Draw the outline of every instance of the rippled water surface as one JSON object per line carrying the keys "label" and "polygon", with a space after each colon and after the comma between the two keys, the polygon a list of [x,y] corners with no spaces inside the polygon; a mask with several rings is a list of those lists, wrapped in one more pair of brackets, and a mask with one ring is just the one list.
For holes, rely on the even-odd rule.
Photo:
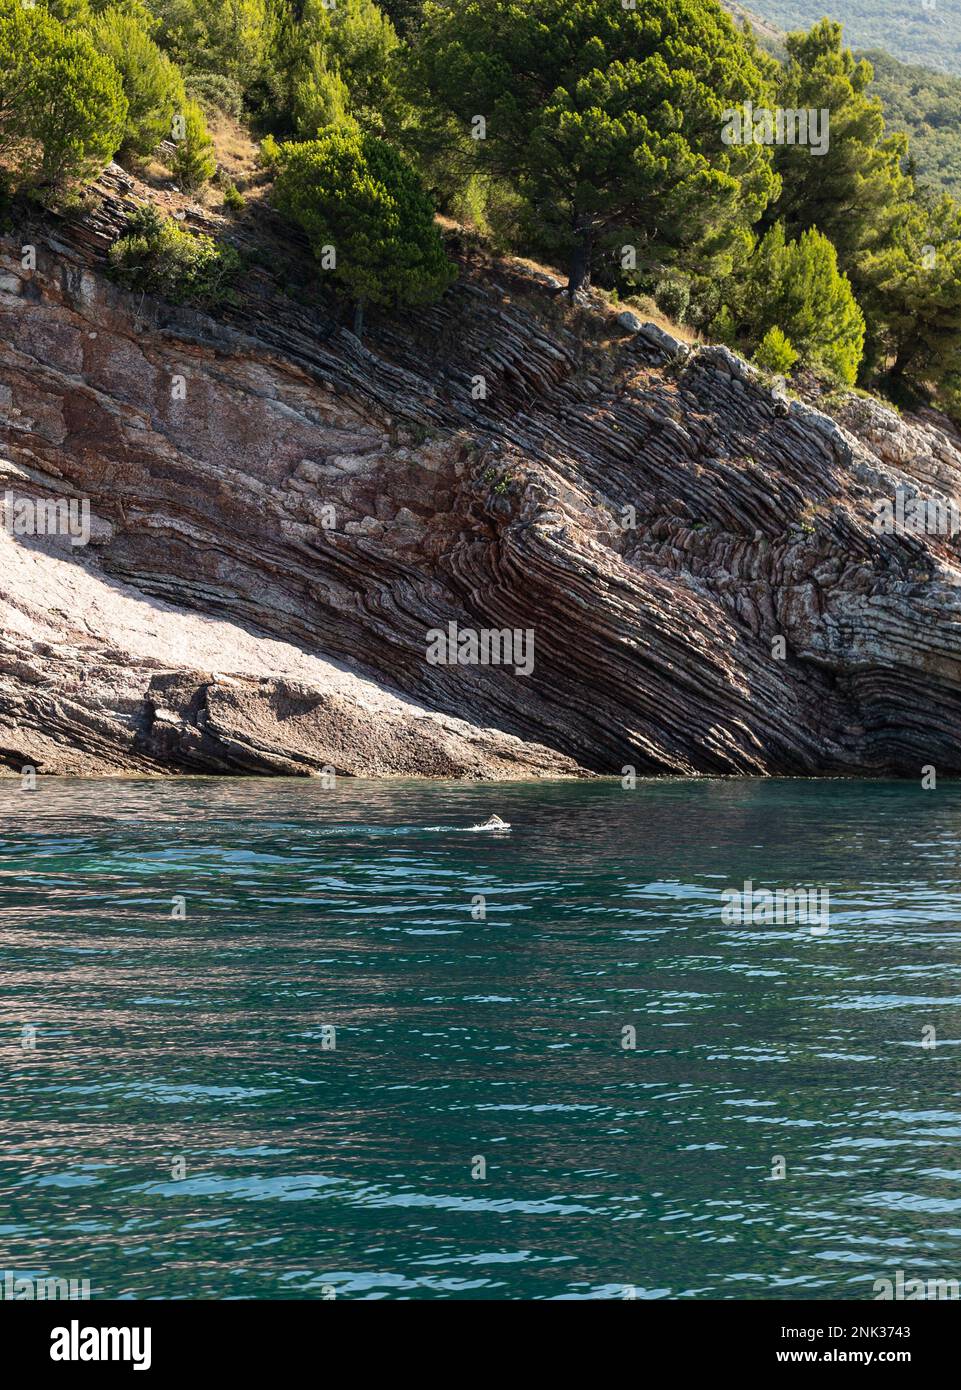
{"label": "rippled water surface", "polygon": [[[787,781],[493,786],[201,779],[163,782],[42,780],[34,792],[4,782],[0,803],[0,1270],[90,1278],[94,1297],[572,1298],[618,1296],[630,1285],[639,1297],[872,1298],[872,1281],[896,1272],[961,1277],[961,936],[961,787]],[[723,924],[720,892],[749,878],[759,887],[821,886],[831,894],[831,928]],[[510,835],[469,832],[494,810],[512,823]],[[486,898],[486,918],[471,917],[476,894]],[[779,1154],[788,1175],[771,1178]]]}

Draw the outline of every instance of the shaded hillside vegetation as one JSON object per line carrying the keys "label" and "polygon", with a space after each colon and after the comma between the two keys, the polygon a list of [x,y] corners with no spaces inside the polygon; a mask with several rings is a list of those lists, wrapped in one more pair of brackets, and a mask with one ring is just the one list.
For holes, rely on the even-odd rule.
{"label": "shaded hillside vegetation", "polygon": [[871,63],[874,73],[874,90],[882,101],[889,127],[909,134],[911,156],[918,175],[934,189],[943,190],[955,198],[961,197],[961,76],[938,73],[921,66],[904,64],[877,49],[858,54]]}
{"label": "shaded hillside vegetation", "polygon": [[[911,150],[905,157],[906,166],[934,191],[947,193],[956,199],[961,195],[961,75],[901,61],[880,47],[855,48],[856,56],[869,62],[873,70],[872,93],[881,101],[888,129],[908,134]],[[725,0],[725,6],[739,24],[749,24],[762,47],[781,62],[786,56],[786,33],[757,13],[731,0]]]}
{"label": "shaded hillside vegetation", "polygon": [[832,0],[828,5],[822,0],[752,0],[751,9],[783,31],[813,25],[826,13],[843,24],[850,42],[858,48],[882,49],[904,63],[922,65],[934,71],[961,74],[961,11],[949,0],[932,0],[928,6],[920,0],[908,5],[898,0]]}

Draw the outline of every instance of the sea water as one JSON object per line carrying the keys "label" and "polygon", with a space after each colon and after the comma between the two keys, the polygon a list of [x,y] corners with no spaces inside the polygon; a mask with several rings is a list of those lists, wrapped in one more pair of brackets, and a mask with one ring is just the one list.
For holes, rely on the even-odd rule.
{"label": "sea water", "polygon": [[[839,781],[697,781],[493,784],[228,779],[40,780],[34,790],[0,785],[0,1277],[88,1281],[92,1297],[313,1298],[876,1298],[880,1280],[961,1274],[961,786]],[[783,913],[723,913],[748,882],[756,894],[820,893],[831,906],[825,931]],[[470,830],[495,811],[513,828],[493,835]]]}

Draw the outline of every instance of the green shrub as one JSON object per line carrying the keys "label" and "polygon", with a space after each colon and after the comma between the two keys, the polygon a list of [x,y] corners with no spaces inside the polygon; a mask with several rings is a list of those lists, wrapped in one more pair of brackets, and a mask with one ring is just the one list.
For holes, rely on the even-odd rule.
{"label": "green shrub", "polygon": [[184,78],[188,96],[202,107],[207,114],[217,110],[239,121],[243,113],[243,95],[239,84],[233,79],[222,74],[214,72],[203,71],[191,73]]}
{"label": "green shrub", "polygon": [[184,71],[223,74],[245,91],[263,72],[268,50],[278,15],[284,7],[269,0],[150,0],[150,5],[159,18],[157,40]]}
{"label": "green shrub", "polygon": [[448,207],[450,214],[455,220],[483,234],[489,233],[489,224],[487,218],[488,182],[483,175],[475,174],[468,178],[449,200]]}
{"label": "green shrub", "polygon": [[298,135],[304,139],[313,139],[328,126],[349,124],[348,113],[350,98],[347,86],[337,70],[329,67],[324,50],[319,44],[314,44],[306,56],[300,76],[294,85],[294,119]]}
{"label": "green shrub", "polygon": [[753,354],[754,362],[762,369],[778,375],[788,375],[798,358],[798,354],[787,337],[778,326],[773,326],[766,333]]}
{"label": "green shrub", "polygon": [[727,304],[723,304],[710,325],[710,337],[717,342],[729,346],[733,346],[736,340],[736,326],[733,313]]}
{"label": "green shrub", "polygon": [[191,234],[149,206],[137,209],[128,219],[126,231],[110,248],[109,261],[114,277],[128,288],[158,295],[176,303],[192,302],[210,306],[235,299],[230,283],[240,266],[240,259],[234,247],[214,242],[209,236]]}
{"label": "green shrub", "polygon": [[327,262],[333,251],[334,263],[327,266],[336,285],[362,310],[363,304],[406,305],[430,301],[440,296],[455,274],[446,257],[430,203],[415,172],[389,145],[373,136],[349,127],[328,129],[314,142],[283,145],[275,194],[278,208],[304,229],[317,256]]}
{"label": "green shrub", "polygon": [[716,277],[696,275],[691,277],[689,302],[685,316],[685,321],[696,329],[707,332],[715,317],[720,312],[722,301],[721,285]]}
{"label": "green shrub", "polygon": [[112,7],[93,21],[92,34],[97,47],[112,63],[120,75],[128,107],[123,143],[124,148],[143,155],[152,153],[164,138],[171,134],[173,114],[183,107],[186,97],[183,81],[178,70],[152,40],[143,24],[134,16]]}
{"label": "green shrub", "polygon": [[783,326],[802,361],[828,369],[849,385],[854,382],[862,354],[866,324],[847,277],[838,272],[836,248],[814,228],[808,230],[796,241],[786,241],[783,225],[778,223],[765,237],[747,266],[742,299],[743,319],[751,324],[750,340],[755,343],[771,328]]}
{"label": "green shrub", "polygon": [[509,181],[502,179],[491,179],[487,191],[485,211],[493,249],[499,254],[504,254],[524,243],[528,230],[525,220],[529,212],[528,205],[523,197]]}
{"label": "green shrub", "polygon": [[69,29],[40,7],[27,8],[18,0],[0,0],[0,154],[16,171],[23,183],[39,188],[59,187],[72,180],[94,177],[112,158],[124,138],[128,106],[120,76],[111,62],[96,49],[90,36],[80,28]]}
{"label": "green shrub", "polygon": [[174,138],[176,145],[176,150],[172,163],[172,169],[181,187],[188,191],[196,190],[211,178],[216,168],[216,162],[213,152],[213,143],[208,133],[203,113],[198,103],[189,100],[184,103],[183,111],[175,114]]}
{"label": "green shrub", "polygon": [[[397,109],[397,95],[394,88],[394,58],[399,48],[399,39],[388,17],[373,0],[340,0],[332,5],[322,0],[304,0],[298,38],[301,45],[299,60],[295,67],[295,82],[310,82],[314,77],[329,101],[342,105],[343,113],[358,118],[364,127],[379,126],[385,117],[388,123]],[[299,129],[303,108],[295,95]],[[331,92],[332,79],[337,92]]]}
{"label": "green shrub", "polygon": [[242,211],[246,205],[244,197],[232,180],[227,179],[223,188],[223,197],[224,205],[232,211],[237,212]]}
{"label": "green shrub", "polygon": [[673,277],[665,277],[659,281],[655,287],[653,297],[658,308],[669,318],[678,323],[683,322],[690,300],[690,285],[684,281]]}
{"label": "green shrub", "polygon": [[259,150],[258,163],[264,168],[274,172],[278,168],[281,156],[281,146],[272,135],[267,135],[261,142]]}

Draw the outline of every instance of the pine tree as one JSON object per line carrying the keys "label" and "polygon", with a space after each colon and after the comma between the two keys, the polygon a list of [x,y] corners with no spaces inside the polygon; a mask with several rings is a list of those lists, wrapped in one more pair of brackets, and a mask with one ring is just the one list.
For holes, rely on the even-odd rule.
{"label": "pine tree", "polygon": [[23,181],[38,188],[52,187],[96,174],[114,155],[124,135],[128,107],[119,75],[108,58],[98,53],[88,33],[81,28],[69,27],[41,8],[25,8],[19,0],[0,0],[0,150],[14,165]]}
{"label": "pine tree", "polygon": [[754,362],[764,370],[774,373],[784,375],[791,371],[799,355],[788,338],[777,325],[767,330],[753,354]]}
{"label": "pine tree", "polygon": [[197,103],[188,100],[184,104],[181,112],[175,114],[175,131],[176,151],[172,161],[172,169],[181,186],[188,191],[196,190],[211,178],[216,168],[216,161],[213,151],[213,142],[208,133],[202,109]]}
{"label": "pine tree", "polygon": [[749,263],[737,299],[739,337],[751,344],[763,341],[770,329],[779,328],[803,362],[828,369],[849,385],[854,383],[863,350],[865,321],[847,277],[839,272],[834,246],[814,228],[804,232],[797,241],[787,241],[783,224],[777,224],[763,239]]}
{"label": "pine tree", "polygon": [[151,9],[158,17],[159,27],[155,38],[183,72],[198,71],[215,72],[236,81],[245,92],[261,78],[266,64],[274,29],[274,16],[268,0],[151,0]]}
{"label": "pine tree", "polygon": [[121,77],[128,108],[123,144],[125,148],[140,154],[150,154],[163,139],[171,135],[173,114],[183,108],[186,98],[183,81],[177,68],[153,41],[140,18],[112,7],[94,20],[92,32],[96,46],[114,65]]}
{"label": "pine tree", "polygon": [[714,0],[651,0],[633,10],[602,0],[465,0],[457,5],[427,4],[415,44],[416,80],[472,134],[479,167],[516,182],[542,229],[568,257],[570,293],[588,278],[598,243],[634,245],[639,263],[687,254],[701,263],[729,269],[748,229],[777,188],[769,149],[722,143],[724,109],[770,95],[769,85],[746,43]]}
{"label": "pine tree", "polygon": [[349,124],[350,94],[347,85],[337,70],[329,68],[323,47],[319,44],[313,44],[300,68],[300,74],[295,83],[293,100],[294,118],[298,135],[304,139],[314,138],[327,126]]}
{"label": "pine tree", "polygon": [[876,288],[876,299],[884,305],[884,321],[880,331],[879,367],[886,369],[887,380],[898,390],[907,382],[919,391],[931,386],[942,388],[953,411],[961,404],[961,208],[945,195],[926,210],[919,206],[902,228],[897,246],[871,258],[864,269]]}
{"label": "pine tree", "polygon": [[453,269],[446,257],[431,205],[414,171],[383,140],[350,127],[326,129],[316,141],[282,146],[275,192],[278,208],[304,229],[317,256],[329,269],[335,284],[356,305],[355,328],[360,333],[366,304],[401,306],[427,302],[439,296],[453,278]]}
{"label": "pine tree", "polygon": [[[389,19],[372,0],[341,0],[329,9],[321,0],[305,0],[299,32],[300,55],[295,68],[296,80],[300,83],[313,81],[336,104],[347,94],[346,109],[366,129],[382,133],[390,125],[397,106],[393,65],[400,41]],[[320,64],[328,76],[316,76]]]}
{"label": "pine tree", "polygon": [[859,256],[890,243],[914,195],[912,180],[900,168],[908,146],[905,135],[886,135],[882,106],[868,91],[873,74],[869,61],[856,61],[850,50],[843,47],[841,25],[824,19],[807,33],[791,33],[786,41],[788,56],[777,98],[783,109],[829,111],[826,154],[816,154],[802,144],[778,144],[774,161],[781,176],[781,195],[768,211],[769,222],[782,221],[790,238],[814,226],[835,245],[841,266],[862,289],[857,264]]}

